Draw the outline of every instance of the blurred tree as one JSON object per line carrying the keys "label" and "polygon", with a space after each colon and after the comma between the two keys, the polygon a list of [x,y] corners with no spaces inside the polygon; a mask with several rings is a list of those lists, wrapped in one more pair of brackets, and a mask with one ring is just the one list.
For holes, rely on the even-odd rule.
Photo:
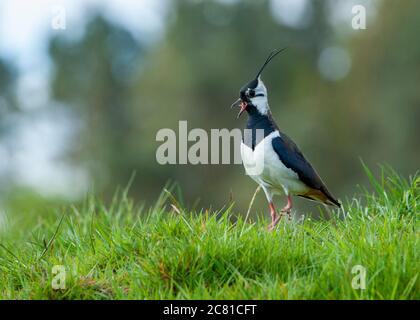
{"label": "blurred tree", "polygon": [[327,166],[326,171],[331,178],[338,177],[336,184],[349,198],[354,192],[357,184],[366,184],[367,180],[360,165],[360,158],[373,168],[378,164],[389,164],[402,174],[409,175],[419,170],[420,152],[417,139],[420,135],[420,93],[419,89],[420,77],[420,43],[416,40],[416,32],[420,27],[420,20],[415,17],[415,13],[420,9],[420,2],[411,0],[405,2],[405,6],[399,6],[392,1],[384,1],[379,4],[375,22],[369,20],[367,29],[353,32],[346,45],[352,54],[352,68],[348,77],[339,82],[323,81],[323,85],[318,88],[316,109],[321,108],[321,103],[325,105],[321,121],[329,129],[320,131],[319,138],[327,143],[317,145],[322,153],[332,156],[323,160]]}
{"label": "blurred tree", "polygon": [[97,187],[109,187],[109,191],[114,192],[117,185],[127,183],[132,172],[130,151],[126,142],[135,122],[130,116],[127,107],[129,97],[128,94],[133,75],[137,69],[142,52],[142,47],[127,30],[112,24],[101,16],[95,16],[87,25],[84,36],[80,40],[70,41],[64,37],[58,36],[51,40],[49,51],[54,65],[54,70],[52,80],[52,98],[65,103],[74,110],[82,121],[82,128],[79,138],[76,142],[73,157],[88,166]]}
{"label": "blurred tree", "polygon": [[7,130],[5,121],[7,116],[10,112],[14,112],[18,111],[17,105],[15,88],[16,84],[17,73],[15,69],[10,62],[5,61],[0,58],[0,137],[5,134]]}
{"label": "blurred tree", "polygon": [[0,179],[1,177],[0,188],[1,192],[0,199],[3,198],[4,192],[10,185],[11,177],[12,173],[10,169],[10,165],[7,161],[8,156],[12,151],[14,146],[10,138],[12,136],[14,129],[12,122],[10,121],[17,112],[19,112],[16,99],[16,84],[17,72],[11,63],[0,58]]}

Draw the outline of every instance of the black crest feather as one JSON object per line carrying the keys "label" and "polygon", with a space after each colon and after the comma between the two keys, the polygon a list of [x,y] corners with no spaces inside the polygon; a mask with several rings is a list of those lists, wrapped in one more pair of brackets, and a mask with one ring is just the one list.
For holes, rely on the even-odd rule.
{"label": "black crest feather", "polygon": [[269,55],[264,63],[257,74],[255,79],[259,79],[258,78],[261,74],[270,61],[277,55],[287,49],[287,47],[285,47],[285,48],[273,50]]}

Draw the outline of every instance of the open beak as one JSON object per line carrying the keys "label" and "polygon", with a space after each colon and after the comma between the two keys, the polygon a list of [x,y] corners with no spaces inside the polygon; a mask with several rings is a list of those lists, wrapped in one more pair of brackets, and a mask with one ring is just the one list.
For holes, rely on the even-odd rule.
{"label": "open beak", "polygon": [[234,102],[231,106],[231,108],[236,107],[240,107],[240,110],[237,116],[238,119],[245,110],[246,110],[247,106],[247,102],[243,101],[242,99],[238,99],[238,100]]}

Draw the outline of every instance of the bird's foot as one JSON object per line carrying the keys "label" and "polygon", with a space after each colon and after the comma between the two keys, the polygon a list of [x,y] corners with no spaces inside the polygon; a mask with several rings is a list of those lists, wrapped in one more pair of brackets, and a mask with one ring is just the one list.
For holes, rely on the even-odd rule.
{"label": "bird's foot", "polygon": [[292,219],[291,208],[285,208],[280,211],[281,215],[281,216],[285,216],[287,215],[289,221],[293,220]]}
{"label": "bird's foot", "polygon": [[277,225],[280,220],[282,216],[283,215],[276,215],[276,216],[269,225],[268,227],[268,231],[273,231]]}

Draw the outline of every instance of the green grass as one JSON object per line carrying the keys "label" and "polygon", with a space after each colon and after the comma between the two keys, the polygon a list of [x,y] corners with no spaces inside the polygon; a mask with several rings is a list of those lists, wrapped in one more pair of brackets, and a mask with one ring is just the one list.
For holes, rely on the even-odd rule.
{"label": "green grass", "polygon": [[[57,210],[26,212],[13,218],[9,216],[6,226],[0,235],[0,297],[6,299],[251,299],[419,299],[419,245],[418,226],[420,177],[416,175],[409,180],[402,179],[389,169],[383,171],[381,178],[377,181],[367,169],[375,193],[362,192],[361,199],[352,199],[329,220],[307,220],[290,223],[282,221],[275,232],[266,232],[268,220],[246,221],[229,209],[222,212],[186,212],[171,195],[164,194],[152,209],[146,210],[135,206],[123,191],[108,207],[91,197],[81,205]],[[366,290],[352,289],[352,269],[356,264],[366,267]],[[66,272],[66,289],[52,290],[53,265],[64,265]]]}

